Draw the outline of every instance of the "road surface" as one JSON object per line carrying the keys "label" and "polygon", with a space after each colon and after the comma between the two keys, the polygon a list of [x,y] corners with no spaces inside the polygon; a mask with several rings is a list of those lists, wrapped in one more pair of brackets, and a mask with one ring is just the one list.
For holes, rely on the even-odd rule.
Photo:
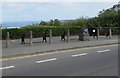
{"label": "road surface", "polygon": [[62,51],[54,53],[52,53],[41,55],[37,55],[26,57],[20,58],[16,58],[13,60],[7,60],[2,62],[2,66],[0,69],[1,71],[2,69],[2,75],[5,76],[118,76],[118,44],[113,44],[115,45],[99,46],[86,48],[78,49],[74,49]]}

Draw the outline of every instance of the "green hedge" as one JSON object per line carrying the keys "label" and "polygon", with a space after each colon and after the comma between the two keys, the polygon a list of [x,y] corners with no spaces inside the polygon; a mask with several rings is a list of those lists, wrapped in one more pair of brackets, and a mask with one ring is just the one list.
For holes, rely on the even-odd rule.
{"label": "green hedge", "polygon": [[[65,30],[66,32],[68,28],[70,31],[70,35],[78,35],[79,33],[79,31],[80,27],[78,26],[25,26],[27,27],[17,28],[5,29],[1,29],[2,31],[2,39],[6,39],[6,33],[9,32],[10,32],[10,38],[13,39],[17,39],[22,38],[20,37],[24,34],[28,35],[25,37],[28,38],[30,30],[31,31],[33,32],[33,36],[34,38],[36,34],[38,34],[41,36],[38,37],[42,37],[42,35],[40,35],[41,34],[44,32],[47,32],[47,36],[49,34],[49,30],[52,30],[53,35],[52,33],[53,36],[58,36],[62,35],[62,34]],[[113,35],[117,35],[118,34],[118,30],[114,29],[112,29],[112,33]],[[103,29],[101,31],[100,29],[100,34],[103,35],[105,34],[104,30],[105,31],[107,30]]]}
{"label": "green hedge", "polygon": [[29,31],[32,31],[33,33],[33,35],[38,33],[47,32],[47,34],[49,34],[49,30],[52,30],[53,34],[53,36],[59,36],[65,31],[68,29],[70,29],[71,32],[76,33],[74,32],[78,31],[79,27],[71,26],[67,27],[63,26],[25,26],[27,27],[18,28],[4,29],[2,29],[2,39],[6,39],[6,33],[9,32],[10,32],[10,38],[13,39],[17,39],[21,38],[22,34],[29,34]]}
{"label": "green hedge", "polygon": [[12,39],[16,39],[20,38],[21,34],[19,33],[21,32],[20,29],[14,28],[10,28],[12,29],[2,29],[2,39],[6,39],[6,35],[8,31],[10,34],[10,38]]}

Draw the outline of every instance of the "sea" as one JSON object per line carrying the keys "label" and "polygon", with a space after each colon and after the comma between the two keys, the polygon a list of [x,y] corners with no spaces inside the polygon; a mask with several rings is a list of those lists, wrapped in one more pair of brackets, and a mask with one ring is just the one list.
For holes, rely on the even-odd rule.
{"label": "sea", "polygon": [[40,22],[38,21],[23,21],[19,22],[4,22],[0,24],[2,25],[1,29],[5,29],[8,28],[6,29],[11,28],[18,28],[30,25],[37,24]]}

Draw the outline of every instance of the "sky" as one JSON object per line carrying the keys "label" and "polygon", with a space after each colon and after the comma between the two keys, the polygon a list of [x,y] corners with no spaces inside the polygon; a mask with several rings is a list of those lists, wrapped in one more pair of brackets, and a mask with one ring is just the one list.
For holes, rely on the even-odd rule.
{"label": "sky", "polygon": [[67,20],[74,19],[82,17],[93,17],[98,15],[99,11],[101,11],[101,10],[109,8],[118,3],[116,2],[2,2],[2,8],[0,8],[0,10],[3,12],[0,12],[0,18],[3,18],[0,21],[1,22],[11,22],[28,21],[42,21],[40,20],[46,21],[50,21],[48,20],[52,19]]}

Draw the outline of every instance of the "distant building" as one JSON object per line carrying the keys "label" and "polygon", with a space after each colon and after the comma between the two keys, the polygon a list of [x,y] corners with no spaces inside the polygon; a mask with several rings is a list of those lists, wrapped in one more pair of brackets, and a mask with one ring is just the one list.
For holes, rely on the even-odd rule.
{"label": "distant building", "polygon": [[59,20],[61,24],[62,25],[67,22],[74,21],[75,19],[71,20]]}

